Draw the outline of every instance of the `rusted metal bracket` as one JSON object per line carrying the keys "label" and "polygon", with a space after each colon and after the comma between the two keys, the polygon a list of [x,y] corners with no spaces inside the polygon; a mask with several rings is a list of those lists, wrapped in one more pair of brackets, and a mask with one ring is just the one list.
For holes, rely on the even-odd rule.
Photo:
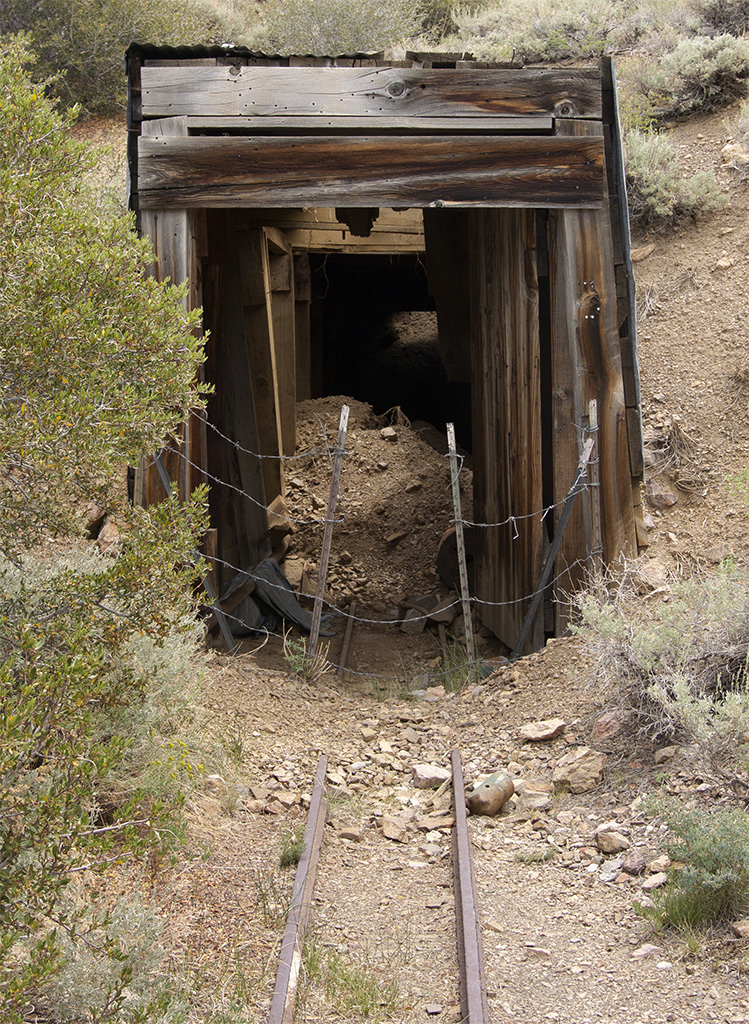
{"label": "rusted metal bracket", "polygon": [[489,1020],[481,936],[469,837],[468,833],[462,761],[458,750],[453,750],[451,754],[455,825],[452,834],[455,906],[460,986],[461,1024],[488,1024]]}
{"label": "rusted metal bracket", "polygon": [[279,968],[267,1024],[292,1024],[305,935],[310,920],[312,898],[326,818],[328,802],[324,794],[324,787],[328,761],[327,756],[323,754],[319,759],[304,837],[304,851],[298,863],[287,922],[281,947]]}

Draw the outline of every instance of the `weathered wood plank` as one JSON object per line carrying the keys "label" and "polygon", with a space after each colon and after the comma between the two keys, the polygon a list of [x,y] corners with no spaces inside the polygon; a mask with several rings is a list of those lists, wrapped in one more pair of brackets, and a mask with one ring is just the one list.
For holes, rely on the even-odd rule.
{"label": "weathered wood plank", "polygon": [[[472,249],[471,272],[472,276],[473,396],[474,520],[492,525],[476,528],[476,591],[482,620],[512,650],[518,638],[527,604],[541,569],[542,542],[541,402],[540,385],[539,294],[536,266],[536,220],[533,211],[478,211],[470,214]],[[542,623],[540,617],[528,642],[532,649],[542,644]]]}
{"label": "weathered wood plank", "polygon": [[281,429],[281,452],[287,456],[293,455],[296,447],[296,365],[295,342],[295,308],[293,258],[291,248],[277,229],[264,229],[265,242],[269,251],[268,262],[268,276],[269,296],[273,326],[273,337],[279,422]]}
{"label": "weathered wood plank", "polygon": [[261,228],[235,232],[233,256],[239,266],[246,344],[246,352],[255,407],[260,452],[263,456],[262,467],[266,501],[270,502],[283,492],[283,468],[280,456],[283,451],[283,438],[280,415],[273,317],[271,303],[267,243]]}
{"label": "weathered wood plank", "polygon": [[245,325],[240,291],[239,268],[234,257],[234,236],[231,214],[209,213],[206,236],[207,248],[203,261],[203,286],[204,316],[209,335],[207,346],[206,377],[215,389],[208,403],[209,420],[221,433],[208,429],[208,451],[209,495],[211,522],[217,529],[219,559],[230,564],[218,566],[220,581],[223,586],[238,568],[244,569],[258,562],[268,525],[261,461],[253,454],[260,451],[253,394],[246,351]]}
{"label": "weathered wood plank", "polygon": [[603,183],[603,141],[599,136],[559,137],[424,138],[348,137],[337,136],[305,139],[281,137],[237,137],[141,138],[139,150],[139,197],[142,208],[240,206],[430,206],[448,202],[488,206],[553,207],[595,207],[601,204]]}
{"label": "weathered wood plank", "polygon": [[287,115],[358,116],[447,116],[544,115],[601,118],[601,79],[598,70],[561,69],[461,70],[448,69],[360,68],[158,67],[144,66],[141,72],[142,107],[144,118],[184,114],[207,116]]}
{"label": "weathered wood plank", "polygon": [[[604,561],[611,562],[622,553],[636,553],[636,542],[619,337],[615,278],[612,260],[608,203],[599,211],[565,211],[557,215],[551,244],[552,342],[554,413],[554,501],[562,500],[574,476],[581,443],[580,431],[591,399],[597,400],[599,427],[597,445],[600,468],[600,495]],[[561,596],[574,590],[583,579],[587,554],[585,522],[581,510],[576,510],[568,524],[558,560],[557,572],[569,569],[557,582],[558,604],[557,631],[566,624],[567,609]],[[566,132],[589,130],[584,123],[567,121],[558,130]]]}
{"label": "weathered wood plank", "polygon": [[471,273],[470,210],[423,210],[425,245],[425,262],[430,293],[434,298],[438,320],[440,356],[449,381],[471,381],[471,335],[469,330],[471,305]]}
{"label": "weathered wood plank", "polygon": [[294,256],[295,334],[296,374],[296,400],[301,401],[312,398],[311,383],[311,323],[310,319],[311,287],[311,274],[309,257],[305,252]]}
{"label": "weathered wood plank", "polygon": [[459,117],[378,116],[375,123],[371,117],[304,115],[278,116],[271,115],[235,116],[209,116],[193,115],[187,117],[189,130],[194,133],[213,131],[244,133],[274,132],[284,134],[308,132],[316,134],[338,132],[349,134],[370,134],[374,131],[411,134],[420,133],[479,133],[484,134],[530,132],[537,134],[553,131],[554,119],[547,115],[529,116]]}

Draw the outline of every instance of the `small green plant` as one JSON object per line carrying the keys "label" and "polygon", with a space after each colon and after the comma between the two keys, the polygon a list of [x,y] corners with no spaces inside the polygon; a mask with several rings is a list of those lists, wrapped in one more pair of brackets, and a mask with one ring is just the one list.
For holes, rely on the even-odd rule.
{"label": "small green plant", "polygon": [[304,1001],[308,998],[312,987],[318,988],[324,995],[326,1001],[339,1017],[347,1020],[379,1022],[395,1014],[400,1006],[400,994],[397,982],[393,976],[393,966],[387,957],[373,955],[369,950],[364,950],[360,962],[351,962],[336,950],[325,947],[314,937],[306,943],[303,956],[304,979],[302,988]]}
{"label": "small green plant", "polygon": [[664,136],[653,131],[647,132],[633,130],[626,136],[625,145],[628,203],[632,224],[639,227],[652,225],[663,226],[676,223],[684,218],[714,211],[724,205],[726,200],[713,173],[709,171],[700,171],[687,178],[682,176],[678,155],[672,143]]}
{"label": "small green plant", "polygon": [[435,678],[434,682],[443,684],[445,689],[451,692],[456,692],[467,686],[477,685],[485,676],[481,661],[470,661],[465,645],[460,640],[453,640],[447,642],[442,650],[443,665],[442,672]]}
{"label": "small green plant", "polygon": [[532,848],[516,852],[513,858],[517,861],[524,864],[533,864],[546,863],[552,860],[558,851],[552,847],[548,846],[543,848]]}
{"label": "small green plant", "polygon": [[283,646],[283,656],[291,672],[307,684],[313,684],[319,681],[330,668],[328,660],[329,644],[322,644],[312,657],[308,654],[307,643],[307,638],[302,637],[296,638],[291,637],[289,629],[284,633]]}
{"label": "small green plant", "polygon": [[294,829],[286,829],[282,834],[280,842],[279,857],[280,867],[286,867],[297,865],[303,854],[305,848],[304,835],[305,830],[304,825],[300,823]]}
{"label": "small green plant", "polygon": [[255,895],[255,904],[260,913],[265,926],[274,929],[283,928],[286,922],[290,905],[290,889],[286,878],[273,869],[264,869],[256,868],[251,874]]}
{"label": "small green plant", "polygon": [[644,912],[659,925],[667,925],[687,932],[725,924],[749,914],[749,819],[743,810],[731,809],[712,812],[701,807],[687,807],[674,800],[657,800],[651,806],[668,824],[670,838],[668,851],[673,860],[684,866],[670,872],[668,885],[653,896],[655,906]]}

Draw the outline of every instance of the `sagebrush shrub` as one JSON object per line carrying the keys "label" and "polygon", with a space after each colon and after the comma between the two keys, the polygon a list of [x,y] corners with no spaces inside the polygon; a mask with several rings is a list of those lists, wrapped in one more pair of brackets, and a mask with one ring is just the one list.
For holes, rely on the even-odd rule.
{"label": "sagebrush shrub", "polygon": [[631,86],[645,96],[661,119],[676,116],[684,116],[698,111],[709,112],[746,95],[749,76],[749,41],[728,35],[713,37],[696,37],[682,40],[675,48],[656,61],[642,61],[637,72],[631,79]]}
{"label": "sagebrush shrub", "polygon": [[521,63],[550,63],[568,59],[587,60],[612,52],[616,48],[618,35],[623,26],[618,7],[606,0],[562,0],[558,3],[544,0],[507,0],[501,4],[478,10],[458,9],[455,15],[459,25],[458,39],[461,46],[483,59],[496,60],[513,58]]}
{"label": "sagebrush shrub", "polygon": [[744,574],[729,566],[713,575],[677,582],[668,589],[668,602],[640,597],[635,571],[579,595],[577,603],[581,621],[577,628],[597,657],[597,678],[616,688],[621,703],[634,712],[643,731],[654,737],[680,735],[691,737],[706,763],[741,789],[749,788],[749,693],[746,670],[749,647],[749,582]]}
{"label": "sagebrush shrub", "polygon": [[624,146],[628,201],[631,223],[636,227],[669,225],[690,216],[715,211],[725,203],[725,198],[712,171],[700,171],[688,177],[683,177],[677,152],[668,138],[653,131],[631,130],[626,137]]}
{"label": "sagebrush shrub", "polygon": [[264,23],[259,41],[265,49],[286,54],[309,54],[334,56],[359,52],[376,52],[387,48],[414,34],[421,28],[422,16],[420,7],[407,0],[269,0],[264,8]]}
{"label": "sagebrush shrub", "polygon": [[652,895],[656,907],[647,914],[660,922],[686,931],[729,923],[749,914],[749,816],[741,809],[726,809],[715,811],[685,806],[674,800],[654,801],[653,809],[666,821],[669,831],[668,853],[673,860],[684,866],[670,873],[668,886]]}
{"label": "sagebrush shrub", "polygon": [[692,0],[695,9],[707,27],[716,34],[731,34],[737,36],[743,35],[749,28],[749,0]]}

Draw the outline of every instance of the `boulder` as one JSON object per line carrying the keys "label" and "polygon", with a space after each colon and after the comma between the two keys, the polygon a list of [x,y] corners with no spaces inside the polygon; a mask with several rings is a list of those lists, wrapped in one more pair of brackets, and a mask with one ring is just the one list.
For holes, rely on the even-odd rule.
{"label": "boulder", "polygon": [[451,778],[451,773],[448,769],[438,765],[427,763],[419,763],[412,766],[412,771],[413,783],[416,788],[423,789],[435,789]]}
{"label": "boulder", "polygon": [[564,729],[566,724],[564,720],[560,718],[553,718],[553,719],[538,721],[527,723],[520,728],[520,736],[525,740],[533,742],[537,742],[550,740],[561,734]]}
{"label": "boulder", "polygon": [[557,788],[575,793],[582,793],[590,791],[600,784],[606,760],[605,754],[586,746],[580,746],[572,750],[561,758],[553,772],[552,781]]}

